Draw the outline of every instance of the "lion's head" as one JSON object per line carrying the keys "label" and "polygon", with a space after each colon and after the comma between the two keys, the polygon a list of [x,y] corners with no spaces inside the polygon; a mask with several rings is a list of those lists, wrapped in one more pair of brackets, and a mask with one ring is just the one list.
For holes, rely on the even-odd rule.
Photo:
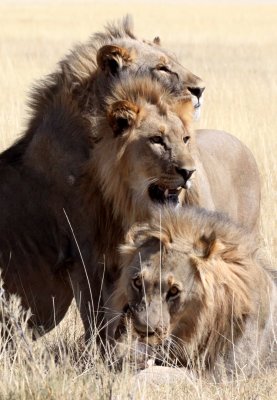
{"label": "lion's head", "polygon": [[[85,94],[85,98],[83,104],[87,110],[94,107],[96,102],[95,97],[90,98],[90,92],[94,94],[96,89],[98,100],[105,91],[105,89],[115,77],[120,77],[126,70],[134,76],[140,74],[159,81],[172,95],[191,98],[194,108],[194,117],[198,119],[203,98],[202,96],[205,88],[201,79],[197,76],[182,66],[174,56],[160,46],[160,42],[158,38],[151,42],[137,39],[133,33],[131,20],[127,16],[121,23],[113,25],[109,25],[104,33],[95,34],[87,44],[76,47],[61,63],[62,70],[68,81],[79,94]],[[92,85],[96,85],[96,88],[92,89]]]}
{"label": "lion's head", "polygon": [[255,252],[256,248],[251,238],[240,228],[221,215],[208,212],[204,210],[189,207],[182,210],[162,210],[150,225],[134,227],[129,237],[129,242],[121,247],[122,259],[121,277],[115,295],[115,308],[123,310],[130,316],[134,333],[141,341],[153,344],[159,344],[165,341],[177,343],[175,355],[184,363],[194,360],[196,356],[203,355],[205,363],[213,363],[216,356],[232,343],[235,343],[245,330],[245,326],[251,315],[260,313],[260,323],[263,327],[268,311],[265,306],[267,300],[268,278],[256,259]]}
{"label": "lion's head", "polygon": [[[114,87],[113,93],[106,101],[102,116],[98,116],[94,121],[96,133],[96,143],[94,147],[92,161],[98,177],[98,182],[107,201],[113,204],[115,212],[119,213],[130,222],[144,220],[155,205],[169,202],[177,204],[184,190],[188,190],[195,170],[193,155],[194,147],[194,135],[190,128],[190,122],[192,111],[192,106],[190,101],[185,100],[174,103],[170,95],[157,81],[153,81],[149,78],[135,78],[126,76],[124,80],[117,83]],[[135,213],[134,218],[128,218],[130,214]]]}

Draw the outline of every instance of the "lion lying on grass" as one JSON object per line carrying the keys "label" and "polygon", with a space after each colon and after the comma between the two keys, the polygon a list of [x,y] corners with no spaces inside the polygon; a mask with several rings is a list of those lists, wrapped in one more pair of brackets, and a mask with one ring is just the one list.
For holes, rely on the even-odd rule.
{"label": "lion lying on grass", "polygon": [[113,310],[117,312],[126,312],[131,320],[132,333],[141,342],[153,345],[163,345],[164,353],[159,355],[170,363],[215,372],[223,363],[228,373],[240,372],[247,374],[258,368],[273,351],[275,340],[277,301],[276,286],[270,271],[266,269],[259,258],[257,248],[253,237],[222,215],[201,209],[187,207],[183,210],[164,209],[158,213],[149,225],[136,226],[131,230],[128,242],[121,247],[121,276],[113,298]]}
{"label": "lion lying on grass", "polygon": [[85,327],[88,332],[103,319],[110,293],[118,276],[118,246],[133,223],[147,220],[158,205],[170,202],[181,205],[196,204],[225,212],[251,229],[257,229],[259,213],[260,188],[257,166],[251,153],[239,140],[223,132],[211,131],[192,132],[189,126],[192,112],[189,103],[188,89],[200,82],[193,74],[188,74],[179,64],[156,44],[145,43],[136,39],[126,23],[118,27],[111,27],[103,34],[98,34],[87,45],[78,47],[60,64],[60,68],[38,87],[32,97],[33,116],[25,135],[15,144],[0,155],[0,206],[2,210],[0,217],[0,263],[4,273],[5,290],[20,296],[25,307],[31,307],[33,324],[42,332],[50,330],[64,317],[74,295],[80,307]]}
{"label": "lion lying on grass", "polygon": [[[107,320],[103,317],[109,307],[110,294],[114,290],[119,273],[118,264],[119,260],[118,247],[132,225],[137,222],[147,222],[159,205],[173,204],[178,207],[192,204],[229,213],[235,220],[255,225],[255,212],[259,199],[259,182],[255,163],[251,154],[243,144],[230,135],[222,133],[207,137],[201,133],[194,133],[190,126],[191,114],[191,103],[184,99],[175,101],[160,83],[145,77],[134,77],[127,73],[124,80],[116,82],[101,112],[92,122],[91,132],[93,137],[95,131],[98,139],[94,146],[91,159],[84,168],[77,190],[78,207],[84,215],[72,224],[79,242],[81,249],[86,249],[87,274],[80,274],[80,269],[72,269],[72,279],[75,293],[80,293],[81,300],[76,301],[81,304],[82,317],[88,332],[92,322],[98,315],[105,327]],[[251,205],[247,203],[252,195]]]}
{"label": "lion lying on grass", "polygon": [[[42,333],[52,329],[64,316],[73,298],[72,284],[70,274],[74,264],[74,272],[80,256],[64,211],[69,211],[70,219],[77,221],[76,235],[83,230],[79,215],[78,179],[84,165],[90,158],[94,140],[91,136],[91,121],[98,112],[98,107],[103,108],[102,100],[109,92],[110,85],[127,69],[135,76],[142,67],[145,75],[159,81],[174,94],[194,99],[196,114],[200,109],[204,87],[200,78],[184,68],[158,44],[158,40],[152,43],[137,39],[132,30],[130,20],[127,18],[117,25],[109,25],[104,32],[95,34],[86,45],[77,46],[60,64],[56,71],[40,82],[33,91],[30,102],[31,116],[27,129],[22,138],[0,155],[0,203],[2,210],[0,217],[0,266],[4,271],[5,290],[9,293],[15,293],[20,296],[25,307],[32,310],[32,324]],[[85,244],[80,250],[83,255],[89,252]]]}

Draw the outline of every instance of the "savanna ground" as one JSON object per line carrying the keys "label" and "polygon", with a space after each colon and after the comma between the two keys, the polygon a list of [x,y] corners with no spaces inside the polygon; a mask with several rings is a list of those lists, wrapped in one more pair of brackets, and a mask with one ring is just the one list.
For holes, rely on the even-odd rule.
{"label": "savanna ground", "polygon": [[[116,19],[128,12],[135,16],[135,30],[138,36],[148,38],[160,35],[163,45],[175,53],[185,66],[203,78],[206,82],[205,103],[201,119],[196,127],[222,129],[233,133],[249,146],[256,158],[260,169],[262,184],[262,211],[261,226],[265,246],[274,266],[277,260],[277,159],[277,121],[276,117],[277,91],[277,5],[253,4],[242,5],[234,4],[209,5],[205,2],[192,5],[184,1],[164,2],[94,2],[22,2],[2,1],[0,5],[0,151],[9,146],[25,127],[27,116],[27,94],[33,82],[53,70],[56,63],[74,43],[85,40],[92,33],[101,29],[107,20]],[[17,347],[13,355],[6,351],[0,351],[0,399],[80,399],[110,398],[115,399],[151,398],[230,399],[277,399],[277,373],[273,371],[261,371],[258,377],[245,380],[241,378],[227,384],[216,385],[201,379],[190,384],[186,379],[175,385],[163,384],[159,386],[134,385],[127,366],[120,375],[108,371],[97,357],[79,347],[77,339],[83,332],[75,307],[73,305],[66,320],[52,332],[36,342],[32,341],[15,326]],[[18,312],[16,306],[8,312],[15,318]],[[12,303],[5,307],[14,307]]]}

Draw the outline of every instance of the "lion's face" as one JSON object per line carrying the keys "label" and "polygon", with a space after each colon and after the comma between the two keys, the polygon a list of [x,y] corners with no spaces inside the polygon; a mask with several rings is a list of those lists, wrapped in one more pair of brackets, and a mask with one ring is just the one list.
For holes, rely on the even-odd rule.
{"label": "lion's face", "polygon": [[118,194],[124,194],[126,200],[127,196],[131,196],[133,207],[139,209],[151,209],[155,205],[167,202],[178,204],[181,192],[190,186],[193,172],[195,171],[194,162],[191,152],[191,133],[189,129],[184,123],[173,111],[162,109],[157,105],[148,103],[140,104],[138,100],[137,104],[124,100],[112,103],[108,111],[108,119],[111,130],[104,132],[102,139],[95,149],[95,158],[99,157],[99,161],[103,166],[99,172],[101,181],[105,192],[112,199],[116,199]]}
{"label": "lion's face", "polygon": [[181,65],[174,56],[170,54],[155,43],[143,42],[132,39],[123,39],[119,40],[114,40],[112,44],[103,46],[98,52],[97,57],[98,66],[108,76],[114,76],[119,75],[122,71],[127,70],[135,76],[139,74],[145,76],[149,76],[153,79],[157,79],[161,84],[175,96],[179,96],[191,98],[194,108],[194,118],[197,119],[200,117],[200,111],[203,100],[203,93],[205,88],[202,80],[197,76]]}
{"label": "lion's face", "polygon": [[156,106],[148,106],[145,110],[147,114],[138,127],[126,137],[126,149],[122,160],[124,165],[132,165],[126,176],[127,185],[132,188],[133,192],[143,200],[149,200],[155,203],[164,203],[168,200],[176,203],[181,190],[186,187],[195,169],[190,150],[190,132],[186,130],[180,119],[172,113],[169,113],[166,118],[160,115],[157,111]]}
{"label": "lion's face", "polygon": [[157,213],[149,224],[133,226],[127,236],[125,245],[121,246],[121,274],[118,286],[119,297],[115,298],[115,306],[127,311],[131,319],[134,333],[143,341],[147,341],[151,344],[158,344],[170,337],[170,340],[181,340],[183,344],[195,346],[202,351],[201,347],[211,335],[228,338],[232,333],[230,323],[232,319],[236,321],[234,330],[239,334],[253,306],[252,302],[255,297],[257,282],[253,271],[255,270],[261,286],[265,283],[259,274],[254,254],[253,238],[247,235],[237,226],[223,216],[196,208],[189,208],[174,210],[170,207],[165,207]]}
{"label": "lion's face", "polygon": [[187,336],[189,337],[193,324],[191,320],[198,317],[201,307],[201,298],[199,288],[199,282],[197,271],[189,254],[185,252],[181,253],[175,250],[165,250],[158,239],[152,238],[142,245],[129,261],[129,266],[124,269],[124,287],[126,287],[126,302],[125,309],[128,309],[128,313],[131,318],[134,334],[141,338],[139,340],[152,344],[159,344],[169,337],[176,326],[182,321],[183,330],[187,330]]}

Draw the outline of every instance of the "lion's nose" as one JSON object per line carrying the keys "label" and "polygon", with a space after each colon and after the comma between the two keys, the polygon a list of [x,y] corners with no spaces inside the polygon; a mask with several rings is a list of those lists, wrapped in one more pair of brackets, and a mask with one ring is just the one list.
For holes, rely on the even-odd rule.
{"label": "lion's nose", "polygon": [[184,168],[180,168],[176,167],[177,174],[178,172],[183,178],[185,182],[185,183],[189,180],[193,173],[194,171],[195,173],[195,169],[189,170]]}
{"label": "lion's nose", "polygon": [[205,87],[188,87],[188,89],[192,95],[196,96],[199,99],[204,91],[205,89]]}

